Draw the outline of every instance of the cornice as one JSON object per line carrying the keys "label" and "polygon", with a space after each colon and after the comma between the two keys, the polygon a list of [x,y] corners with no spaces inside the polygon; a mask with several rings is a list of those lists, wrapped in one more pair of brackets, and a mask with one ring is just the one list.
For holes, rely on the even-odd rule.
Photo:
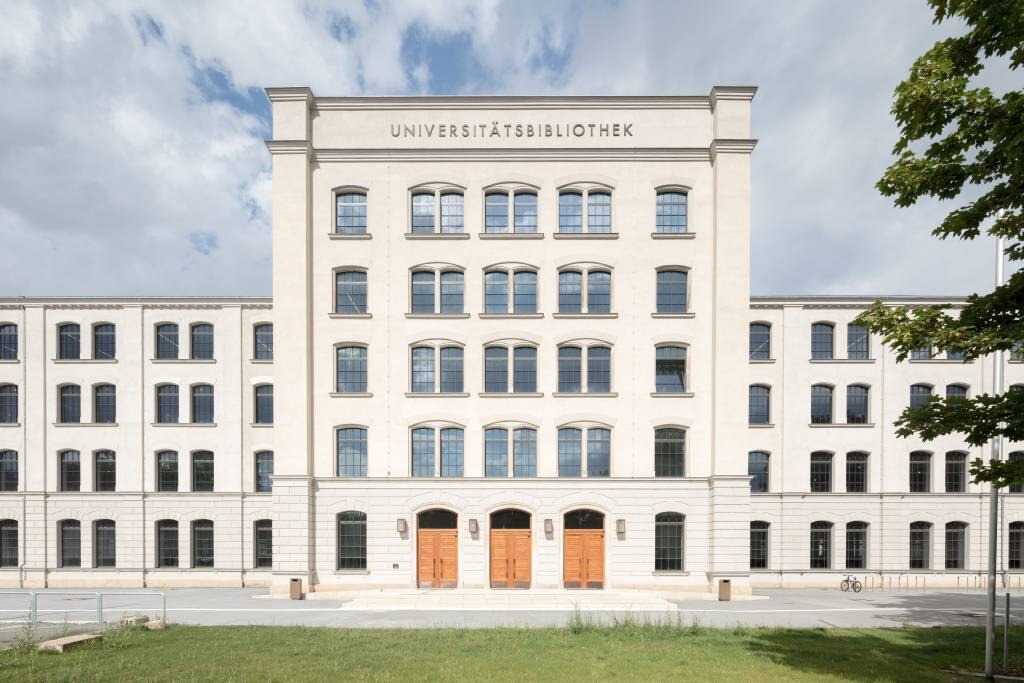
{"label": "cornice", "polygon": [[430,96],[426,97],[315,97],[312,106],[320,111],[355,110],[444,110],[448,109],[469,110],[603,110],[684,109],[711,110],[711,98],[707,96],[610,96],[606,97],[582,96]]}
{"label": "cornice", "polygon": [[283,155],[290,154],[299,154],[308,155],[313,151],[309,142],[304,140],[269,140],[265,143],[270,153]]}
{"label": "cornice", "polygon": [[310,87],[269,87],[264,89],[271,102],[298,101],[305,101],[310,102],[314,100],[314,96]]}
{"label": "cornice", "polygon": [[757,143],[757,139],[714,139],[709,149],[712,161],[718,154],[751,154]]}
{"label": "cornice", "polygon": [[735,101],[748,101],[752,100],[757,91],[757,86],[714,86],[711,90],[709,99],[713,110],[718,101],[732,100]]}
{"label": "cornice", "polygon": [[404,149],[382,149],[319,149],[313,151],[313,159],[317,162],[408,161],[454,161],[469,160],[502,161],[651,161],[661,162],[682,161],[711,161],[711,155],[707,148],[594,148],[514,149],[510,148],[496,149],[492,148],[472,149],[432,149],[426,148]]}
{"label": "cornice", "polygon": [[31,307],[43,307],[52,309],[73,310],[121,309],[138,306],[155,309],[174,309],[191,308],[214,309],[235,306],[248,309],[272,309],[272,300],[268,297],[197,297],[16,297],[0,298],[0,310],[12,310]]}
{"label": "cornice", "polygon": [[961,308],[965,305],[967,297],[954,297],[899,295],[869,296],[847,295],[788,295],[784,296],[751,296],[751,309],[767,309],[789,307],[799,307],[807,309],[865,309],[880,300],[884,305],[914,307],[944,305],[949,308]]}

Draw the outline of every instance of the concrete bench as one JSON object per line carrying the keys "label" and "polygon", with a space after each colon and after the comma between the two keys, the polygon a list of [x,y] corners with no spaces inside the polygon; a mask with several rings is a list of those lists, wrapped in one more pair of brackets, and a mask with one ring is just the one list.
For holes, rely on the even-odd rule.
{"label": "concrete bench", "polygon": [[38,646],[38,651],[43,652],[52,652],[63,653],[67,650],[84,644],[98,642],[102,640],[102,635],[98,634],[80,634],[55,639],[42,642]]}

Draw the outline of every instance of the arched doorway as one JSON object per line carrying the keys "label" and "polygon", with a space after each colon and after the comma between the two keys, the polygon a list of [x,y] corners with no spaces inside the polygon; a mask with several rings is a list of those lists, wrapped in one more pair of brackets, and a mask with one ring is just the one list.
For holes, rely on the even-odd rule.
{"label": "arched doorway", "polygon": [[604,515],[596,510],[583,509],[569,512],[564,515],[563,564],[563,583],[565,588],[577,588],[600,589],[604,587]]}
{"label": "arched doorway", "polygon": [[417,514],[417,583],[420,588],[456,588],[458,580],[458,544],[457,529],[458,517],[456,513],[442,509],[430,509]]}
{"label": "arched doorway", "polygon": [[490,518],[490,580],[492,588],[529,588],[531,580],[532,560],[531,514],[517,509],[504,509],[491,513]]}

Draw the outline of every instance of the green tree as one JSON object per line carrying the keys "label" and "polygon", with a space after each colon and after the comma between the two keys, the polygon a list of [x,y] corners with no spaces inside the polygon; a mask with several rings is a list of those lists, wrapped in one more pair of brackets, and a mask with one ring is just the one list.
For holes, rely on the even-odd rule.
{"label": "green tree", "polygon": [[[1024,261],[1024,91],[1017,89],[998,95],[976,83],[984,71],[1005,68],[1016,76],[1024,63],[1024,0],[929,0],[936,24],[950,19],[963,25],[963,33],[940,41],[914,62],[906,79],[897,86],[892,110],[901,135],[893,150],[895,159],[876,186],[884,196],[893,197],[897,206],[908,207],[925,196],[959,203],[932,232],[936,237],[971,240],[985,234],[1007,238],[1006,257],[1012,262]],[[928,346],[962,353],[967,361],[998,351],[1024,350],[1024,272],[1018,270],[990,294],[970,296],[956,318],[937,306],[912,308],[894,307],[877,302],[857,320],[882,338],[902,362],[912,350]],[[1011,390],[1001,395],[978,395],[968,399],[932,397],[926,406],[905,410],[896,422],[898,436],[916,435],[927,441],[948,434],[961,434],[970,445],[981,446],[1000,435],[1014,441],[1024,441],[1024,391]],[[993,481],[1000,487],[1024,482],[1024,464],[975,459],[970,470],[976,481]],[[981,194],[973,201],[961,196],[968,187]]]}

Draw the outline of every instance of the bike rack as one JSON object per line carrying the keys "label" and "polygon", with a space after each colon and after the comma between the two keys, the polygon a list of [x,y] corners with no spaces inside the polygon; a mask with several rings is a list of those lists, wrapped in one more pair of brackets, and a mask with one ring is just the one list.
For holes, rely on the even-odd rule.
{"label": "bike rack", "polygon": [[[38,596],[90,596],[96,600],[96,623],[101,624],[105,623],[103,619],[103,602],[104,596],[155,597],[161,597],[161,618],[166,624],[166,593],[153,591],[137,592],[122,591],[118,592],[53,591],[52,591],[0,591],[0,595],[20,595],[29,596],[28,619],[33,625],[38,623]],[[86,611],[84,610],[65,610],[69,611]]]}

